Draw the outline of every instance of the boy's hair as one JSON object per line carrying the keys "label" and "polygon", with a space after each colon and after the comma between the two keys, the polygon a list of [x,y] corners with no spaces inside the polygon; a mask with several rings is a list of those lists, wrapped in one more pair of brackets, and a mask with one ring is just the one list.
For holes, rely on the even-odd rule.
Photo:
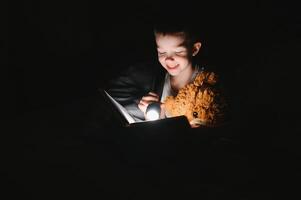
{"label": "boy's hair", "polygon": [[199,35],[197,30],[194,28],[192,24],[181,20],[176,20],[175,22],[165,21],[161,21],[155,22],[153,26],[154,34],[164,34],[162,35],[172,34],[183,33],[185,37],[185,41],[187,46],[190,47],[196,42],[200,41]]}
{"label": "boy's hair", "polygon": [[171,22],[167,22],[163,21],[165,22],[157,22],[155,23],[153,28],[154,30],[154,34],[162,34],[164,35],[181,33],[184,34],[185,38],[186,45],[190,47],[191,46],[196,42],[199,41],[198,34],[197,36],[197,31],[194,29],[193,28],[191,24],[182,22],[181,21]]}

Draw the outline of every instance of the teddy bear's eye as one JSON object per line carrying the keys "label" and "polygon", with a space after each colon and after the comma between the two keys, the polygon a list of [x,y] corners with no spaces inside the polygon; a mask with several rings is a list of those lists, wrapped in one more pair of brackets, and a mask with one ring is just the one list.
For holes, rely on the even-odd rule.
{"label": "teddy bear's eye", "polygon": [[193,112],[193,117],[197,118],[198,117],[198,113],[197,112]]}

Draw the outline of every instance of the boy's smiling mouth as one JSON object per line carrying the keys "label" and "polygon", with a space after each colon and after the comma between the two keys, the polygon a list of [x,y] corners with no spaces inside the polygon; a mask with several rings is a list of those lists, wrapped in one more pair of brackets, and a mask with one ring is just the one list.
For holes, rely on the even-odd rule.
{"label": "boy's smiling mouth", "polygon": [[178,63],[177,65],[173,66],[166,65],[169,70],[173,70],[177,68],[179,65]]}

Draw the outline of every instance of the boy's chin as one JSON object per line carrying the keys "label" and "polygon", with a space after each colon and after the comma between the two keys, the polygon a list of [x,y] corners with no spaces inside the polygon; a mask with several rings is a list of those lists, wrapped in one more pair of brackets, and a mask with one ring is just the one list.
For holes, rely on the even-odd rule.
{"label": "boy's chin", "polygon": [[170,76],[174,76],[174,77],[179,75],[179,72],[172,71],[168,71],[168,72]]}

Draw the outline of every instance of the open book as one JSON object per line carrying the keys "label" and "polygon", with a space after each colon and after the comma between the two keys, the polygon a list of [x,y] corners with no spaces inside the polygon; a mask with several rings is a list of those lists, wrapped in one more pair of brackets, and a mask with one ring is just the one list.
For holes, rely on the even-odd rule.
{"label": "open book", "polygon": [[108,99],[116,108],[119,112],[124,118],[127,122],[129,124],[135,123],[136,122],[134,118],[130,115],[124,107],[120,104],[112,97],[104,90],[103,91],[105,95]]}
{"label": "open book", "polygon": [[152,125],[154,124],[167,123],[171,123],[175,127],[190,128],[190,124],[185,116],[182,116],[170,118],[161,119],[149,121],[136,121],[121,104],[116,101],[108,92],[102,89],[100,89],[100,91],[105,99],[107,103],[108,103],[112,110],[116,115],[122,126],[128,127],[139,126],[143,126],[146,124]]}

